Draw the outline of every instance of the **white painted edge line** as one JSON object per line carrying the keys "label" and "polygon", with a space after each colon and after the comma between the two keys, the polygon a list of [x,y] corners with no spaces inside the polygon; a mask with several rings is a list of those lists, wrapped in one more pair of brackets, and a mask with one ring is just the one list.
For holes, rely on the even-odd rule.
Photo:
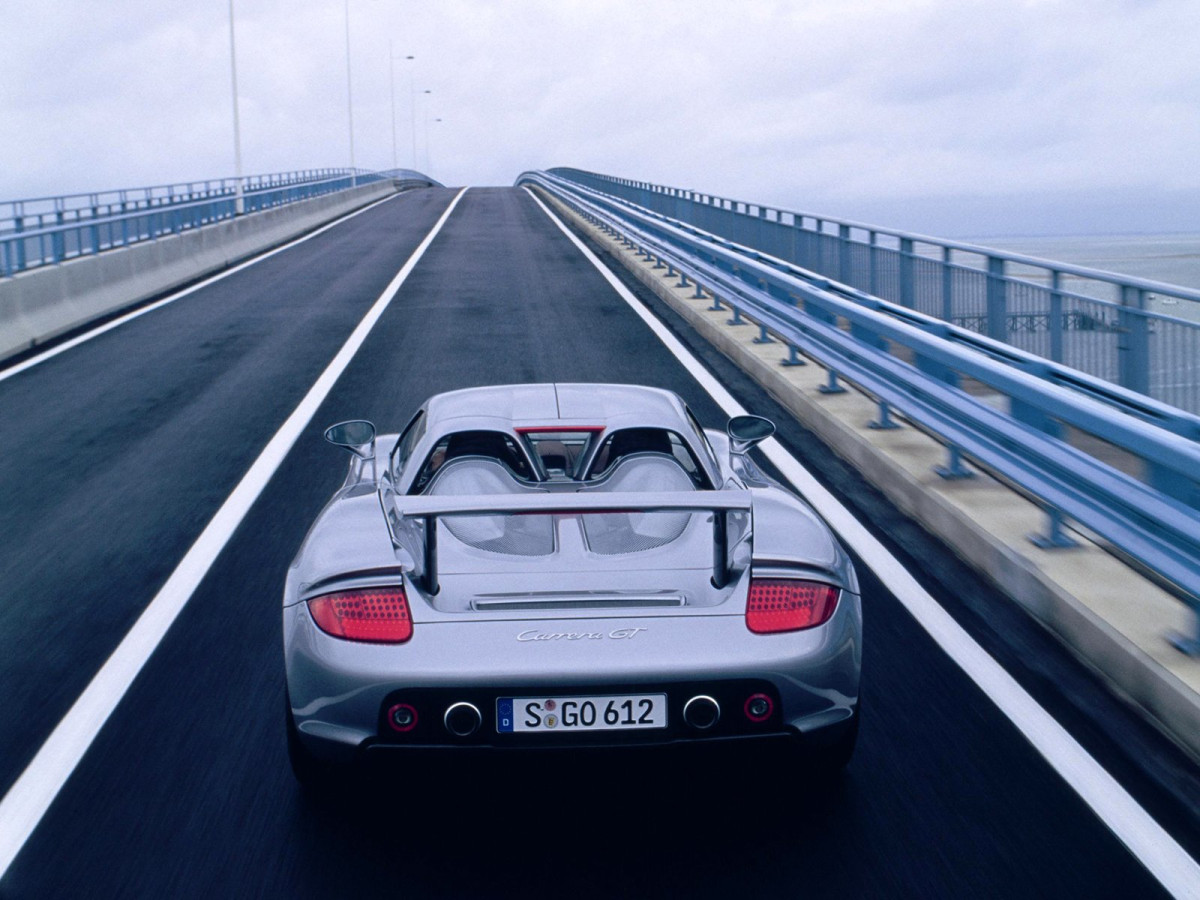
{"label": "white painted edge line", "polygon": [[401,194],[397,193],[380,199],[329,222],[312,231],[281,245],[258,254],[232,267],[205,278],[187,287],[151,303],[133,310],[71,339],[55,345],[44,351],[6,369],[0,369],[0,382],[5,380],[143,315],[147,314],[279,253],[286,251],[386,202],[393,200]]}
{"label": "white painted edge line", "polygon": [[[1171,895],[1178,898],[1200,898],[1200,866],[1067,731],[1048,713],[924,590],[910,572],[828,491],[774,438],[761,446],[769,459],[905,606],[916,621],[1013,724],[1050,765]],[[657,317],[647,309],[565,224],[530,190],[530,195],[730,417],[747,412]]]}
{"label": "white painted edge line", "polygon": [[450,216],[467,189],[462,189],[386,288],[290,416],[272,438],[180,562],[178,566],[0,802],[0,878],[5,873],[105,723],[169,629],[318,408],[360,348],[365,339]]}

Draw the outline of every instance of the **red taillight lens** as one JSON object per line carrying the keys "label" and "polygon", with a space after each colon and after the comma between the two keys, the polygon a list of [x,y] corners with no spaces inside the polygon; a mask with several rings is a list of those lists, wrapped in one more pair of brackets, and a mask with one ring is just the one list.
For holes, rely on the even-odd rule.
{"label": "red taillight lens", "polygon": [[837,603],[838,589],[827,584],[794,579],[774,578],[755,578],[751,580],[746,611],[746,625],[753,633],[762,634],[792,631],[815,627],[827,622],[832,615]]}
{"label": "red taillight lens", "polygon": [[309,600],[308,606],[314,620],[320,629],[330,635],[349,640],[382,643],[402,643],[412,636],[413,628],[404,590],[398,586],[347,591],[328,594]]}

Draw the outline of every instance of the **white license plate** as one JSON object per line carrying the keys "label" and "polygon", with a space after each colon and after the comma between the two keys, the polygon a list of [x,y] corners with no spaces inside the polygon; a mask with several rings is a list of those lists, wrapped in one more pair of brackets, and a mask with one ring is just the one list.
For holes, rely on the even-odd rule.
{"label": "white license plate", "polygon": [[563,732],[629,730],[665,728],[667,724],[667,703],[665,694],[642,695],[543,697],[497,698],[497,732]]}

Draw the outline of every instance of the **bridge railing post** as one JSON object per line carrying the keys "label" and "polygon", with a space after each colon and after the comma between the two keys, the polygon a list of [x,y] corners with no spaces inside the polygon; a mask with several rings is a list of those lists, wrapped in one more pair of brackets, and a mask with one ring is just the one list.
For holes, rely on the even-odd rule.
{"label": "bridge railing post", "polygon": [[1144,314],[1146,306],[1146,291],[1135,287],[1121,286],[1121,307],[1118,313],[1118,378],[1121,386],[1147,395],[1150,391],[1149,363],[1150,351],[1150,333],[1148,317]]}
{"label": "bridge railing post", "polygon": [[948,246],[943,247],[941,266],[942,270],[941,288],[942,296],[942,317],[944,321],[949,322],[953,320],[954,305],[953,290],[954,285],[953,254],[952,248]]}
{"label": "bridge railing post", "polygon": [[[25,241],[19,237],[9,243],[15,257],[13,261],[15,263],[14,270],[19,271],[25,268],[26,264],[26,260]],[[24,230],[23,221],[23,216],[17,215],[14,219],[14,229],[18,234]],[[12,274],[11,271],[6,274]]]}
{"label": "bridge railing post", "polygon": [[899,303],[906,308],[915,308],[915,302],[914,243],[912,239],[901,237],[900,241],[899,260]]}
{"label": "bridge railing post", "polygon": [[878,297],[879,265],[879,246],[878,241],[879,235],[875,230],[869,231],[869,245],[868,256],[869,262],[868,285],[868,293]]}
{"label": "bridge railing post", "polygon": [[1063,297],[1061,291],[1061,273],[1057,270],[1051,271],[1049,318],[1050,359],[1055,362],[1062,363],[1064,350],[1064,332],[1065,324],[1063,310]]}
{"label": "bridge railing post", "polygon": [[844,284],[851,284],[851,254],[850,225],[839,223],[838,228],[838,237],[839,241],[838,260],[839,281]]}
{"label": "bridge railing post", "polygon": [[1006,260],[1000,257],[987,256],[986,316],[987,326],[987,336],[999,341],[1008,342]]}

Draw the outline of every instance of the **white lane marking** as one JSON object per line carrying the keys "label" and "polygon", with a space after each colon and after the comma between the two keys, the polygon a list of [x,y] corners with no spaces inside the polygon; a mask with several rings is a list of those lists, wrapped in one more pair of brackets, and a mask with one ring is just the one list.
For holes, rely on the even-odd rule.
{"label": "white lane marking", "polygon": [[53,347],[0,372],[0,381],[9,378],[117,327],[219,281],[272,256],[292,248],[323,233],[328,230],[383,203],[395,199],[400,194],[393,194],[338,218],[315,230],[206,278],[190,286],[145,306],[141,307]]}
{"label": "white lane marking", "polygon": [[[925,591],[907,569],[827,490],[773,438],[761,446],[770,460],[886,585],[937,644],[991,700],[1104,823],[1171,895],[1180,898],[1200,898],[1200,866],[1051,715],[1047,712]],[[539,205],[730,417],[747,412],[657,317],[653,315],[539,198],[530,192]]]}
{"label": "white lane marking", "polygon": [[320,405],[466,192],[466,187],[459,192],[431,230],[377,300],[309,391],[276,433],[127,634],[95,676],[0,803],[0,878],[5,872],[91,744],[97,734],[167,632]]}

